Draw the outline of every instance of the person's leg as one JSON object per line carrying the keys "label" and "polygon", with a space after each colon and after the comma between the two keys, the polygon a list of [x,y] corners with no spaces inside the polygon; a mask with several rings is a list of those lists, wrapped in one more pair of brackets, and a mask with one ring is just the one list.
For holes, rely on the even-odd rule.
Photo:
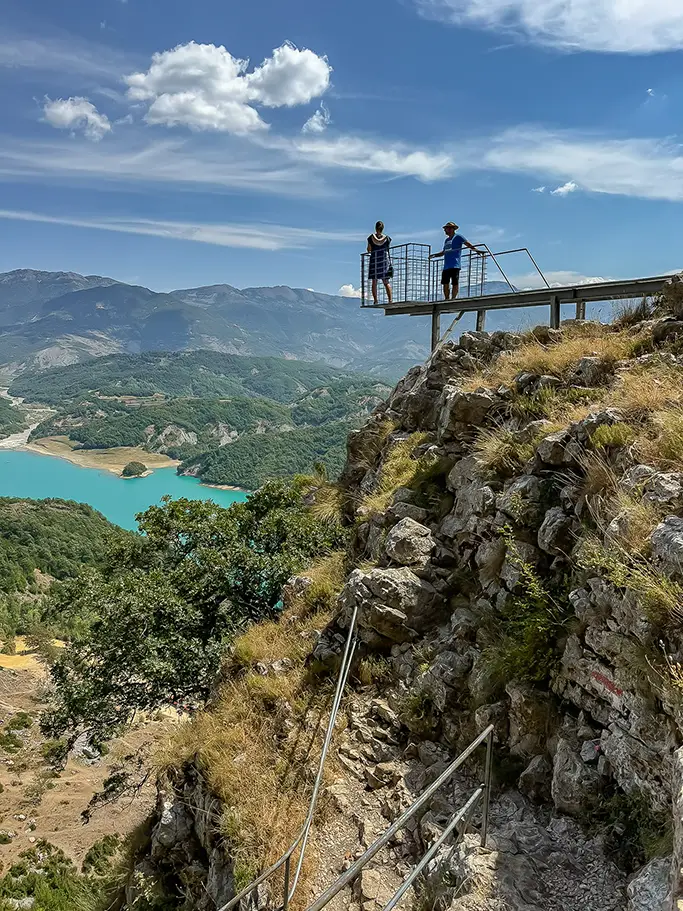
{"label": "person's leg", "polygon": [[378,291],[377,283],[377,279],[373,277],[371,286],[372,288],[372,293],[374,304],[377,305],[378,303],[378,296],[377,289]]}
{"label": "person's leg", "polygon": [[458,297],[459,289],[459,279],[460,275],[459,270],[454,273],[452,281],[452,294],[451,299],[454,300]]}
{"label": "person's leg", "polygon": [[449,300],[450,291],[449,286],[449,279],[448,275],[445,271],[442,275],[442,284],[443,290],[444,300]]}
{"label": "person's leg", "polygon": [[392,289],[391,285],[390,280],[385,278],[383,281],[384,285],[387,295],[388,303],[392,304]]}

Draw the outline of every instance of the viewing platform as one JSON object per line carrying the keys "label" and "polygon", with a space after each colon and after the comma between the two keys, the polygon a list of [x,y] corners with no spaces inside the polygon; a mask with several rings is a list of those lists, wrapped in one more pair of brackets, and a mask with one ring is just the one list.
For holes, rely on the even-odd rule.
{"label": "viewing platform", "polygon": [[[460,317],[469,312],[477,314],[476,330],[485,330],[487,311],[542,307],[549,307],[549,326],[559,328],[562,305],[574,305],[576,319],[585,319],[587,302],[640,299],[658,294],[673,276],[668,275],[557,286],[551,286],[528,249],[520,248],[493,253],[486,244],[476,245],[478,253],[463,248],[459,297],[444,301],[440,278],[443,262],[439,259],[431,260],[432,247],[426,244],[409,243],[389,248],[394,275],[391,280],[392,300],[390,304],[384,284],[378,281],[378,303],[374,303],[368,278],[369,253],[361,254],[361,308],[384,309],[385,315],[432,316],[431,345],[433,351],[440,339],[440,315],[455,313]],[[513,256],[522,258],[533,277],[538,276],[539,288],[520,290],[514,286],[504,268]]]}

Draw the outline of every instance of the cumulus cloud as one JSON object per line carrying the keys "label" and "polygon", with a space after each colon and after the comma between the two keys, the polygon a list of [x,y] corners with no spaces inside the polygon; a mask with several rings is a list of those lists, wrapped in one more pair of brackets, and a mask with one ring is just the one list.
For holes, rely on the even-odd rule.
{"label": "cumulus cloud", "polygon": [[339,296],[347,298],[361,298],[362,294],[361,290],[356,288],[350,283],[341,286],[337,292]]}
{"label": "cumulus cloud", "polygon": [[419,10],[427,15],[462,25],[466,25],[517,34],[537,43],[571,49],[604,52],[651,53],[683,48],[683,6],[671,0],[415,0]]}
{"label": "cumulus cloud", "polygon": [[194,130],[210,130],[240,134],[248,134],[264,130],[268,127],[256,107],[289,107],[307,103],[323,94],[329,88],[331,68],[326,59],[309,50],[301,50],[288,43],[284,44],[251,73],[247,72],[249,61],[235,57],[223,46],[191,42],[153,55],[149,70],[126,76],[130,101],[149,103],[146,118],[148,122],[170,126],[184,125]]}
{"label": "cumulus cloud", "polygon": [[568,195],[574,192],[578,189],[578,185],[574,181],[570,180],[563,184],[550,191],[551,195],[563,197]]}
{"label": "cumulus cloud", "polygon": [[330,112],[322,102],[318,109],[304,124],[302,128],[302,133],[321,133],[326,130],[331,121]]}
{"label": "cumulus cloud", "polygon": [[106,116],[98,112],[96,107],[84,97],[72,97],[67,99],[57,99],[53,100],[46,98],[43,110],[45,120],[57,129],[82,130],[85,136],[92,141],[100,141],[111,129],[111,124]]}

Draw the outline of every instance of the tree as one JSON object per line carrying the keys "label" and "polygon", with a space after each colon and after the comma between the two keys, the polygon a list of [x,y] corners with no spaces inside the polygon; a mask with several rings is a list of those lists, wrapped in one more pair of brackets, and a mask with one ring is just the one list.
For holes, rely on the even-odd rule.
{"label": "tree", "polygon": [[70,616],[75,636],[51,669],[54,694],[50,708],[43,717],[43,729],[49,736],[75,738],[84,731],[97,743],[121,730],[140,711],[148,711],[168,703],[197,704],[206,699],[219,671],[221,658],[232,636],[247,622],[274,615],[279,609],[283,584],[312,559],[339,547],[344,536],[339,524],[314,518],[304,504],[301,483],[271,482],[244,502],[224,510],[210,502],[168,499],[137,517],[141,533],[115,541],[102,571],[90,570],[59,589],[60,614]]}
{"label": "tree", "polygon": [[138,461],[131,461],[122,469],[122,477],[128,478],[139,477],[145,474],[148,469],[146,465]]}

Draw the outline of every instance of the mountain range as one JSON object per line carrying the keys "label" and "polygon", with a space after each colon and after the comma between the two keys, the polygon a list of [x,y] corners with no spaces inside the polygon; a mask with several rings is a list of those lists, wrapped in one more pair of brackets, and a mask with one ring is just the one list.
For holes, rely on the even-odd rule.
{"label": "mountain range", "polygon": [[[231,354],[280,357],[326,363],[333,366],[397,377],[427,355],[428,325],[405,317],[386,320],[381,311],[361,310],[358,300],[283,286],[240,289],[224,284],[161,293],[101,276],[23,269],[0,274],[0,361],[5,373],[16,374],[26,369],[65,365],[104,354],[208,349]],[[507,287],[493,281],[487,290],[492,293]]]}

